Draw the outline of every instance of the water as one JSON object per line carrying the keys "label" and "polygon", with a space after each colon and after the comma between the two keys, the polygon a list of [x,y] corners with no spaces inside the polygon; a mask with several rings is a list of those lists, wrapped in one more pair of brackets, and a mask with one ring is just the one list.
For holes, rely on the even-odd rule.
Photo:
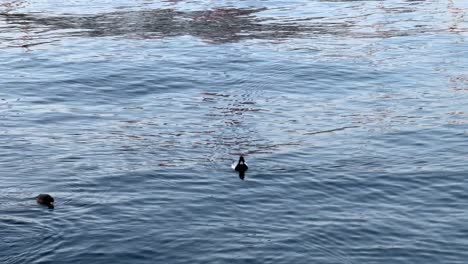
{"label": "water", "polygon": [[[304,0],[284,1],[83,1],[0,1],[0,225],[0,263],[412,263],[465,263],[468,258],[468,180],[467,175],[468,97],[466,1],[308,1]],[[229,167],[242,153],[251,167],[242,181]],[[57,200],[54,211],[35,204],[34,195],[50,192]]]}

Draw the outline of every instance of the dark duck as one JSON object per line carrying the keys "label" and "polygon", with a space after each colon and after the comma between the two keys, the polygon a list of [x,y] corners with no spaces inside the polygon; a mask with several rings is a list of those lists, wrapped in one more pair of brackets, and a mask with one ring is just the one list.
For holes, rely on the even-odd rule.
{"label": "dark duck", "polygon": [[235,168],[233,165],[235,171],[239,172],[239,177],[243,180],[245,176],[245,173],[248,169],[248,167],[243,156],[240,156],[239,160],[235,166]]}
{"label": "dark duck", "polygon": [[54,199],[51,195],[47,194],[39,194],[36,198],[37,203],[43,205],[48,206],[48,208],[53,209],[54,207]]}

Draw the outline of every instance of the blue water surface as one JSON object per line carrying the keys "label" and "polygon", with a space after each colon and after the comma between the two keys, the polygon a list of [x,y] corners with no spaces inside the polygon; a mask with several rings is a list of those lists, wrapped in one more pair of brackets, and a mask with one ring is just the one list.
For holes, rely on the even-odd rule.
{"label": "blue water surface", "polygon": [[[385,264],[468,263],[468,95],[467,2],[463,0],[328,1],[324,0],[263,1],[153,0],[84,1],[4,0],[0,5],[0,263],[256,263]],[[243,181],[231,168],[231,163],[243,154],[250,167]],[[39,192],[54,195],[57,204],[53,210],[37,205],[34,198]]]}

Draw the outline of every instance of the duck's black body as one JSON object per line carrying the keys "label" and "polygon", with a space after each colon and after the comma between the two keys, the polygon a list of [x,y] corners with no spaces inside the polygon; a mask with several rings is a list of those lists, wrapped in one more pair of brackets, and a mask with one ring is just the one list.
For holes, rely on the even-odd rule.
{"label": "duck's black body", "polygon": [[54,199],[51,195],[47,194],[39,194],[36,198],[37,203],[43,205],[45,205],[52,209],[53,207],[54,209]]}
{"label": "duck's black body", "polygon": [[235,167],[235,171],[239,172],[239,177],[243,180],[245,176],[245,172],[248,170],[248,166],[247,166],[243,157],[244,156],[241,156],[236,166]]}
{"label": "duck's black body", "polygon": [[238,163],[235,168],[235,171],[242,172],[244,172],[248,170],[248,166],[247,166],[243,157],[242,155],[239,159]]}

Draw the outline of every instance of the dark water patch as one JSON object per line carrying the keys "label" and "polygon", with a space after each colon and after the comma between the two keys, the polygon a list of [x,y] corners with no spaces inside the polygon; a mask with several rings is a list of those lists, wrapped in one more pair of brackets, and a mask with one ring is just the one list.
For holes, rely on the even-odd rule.
{"label": "dark water patch", "polygon": [[[122,37],[132,39],[160,39],[190,35],[199,38],[208,43],[218,44],[244,41],[253,39],[276,40],[295,38],[307,38],[325,35],[335,35],[361,37],[367,38],[372,37],[382,38],[413,35],[426,33],[434,30],[430,26],[420,24],[409,29],[391,28],[392,21],[387,21],[389,29],[370,32],[366,32],[369,25],[358,25],[360,18],[356,17],[346,20],[346,22],[330,21],[323,17],[306,17],[302,19],[265,17],[260,14],[268,8],[238,8],[221,7],[210,10],[198,11],[182,11],[175,9],[159,9],[139,11],[121,11],[90,15],[65,14],[52,16],[39,13],[2,13],[0,17],[11,26],[6,28],[6,32],[15,28],[26,28],[31,35],[24,39],[27,43],[18,45],[17,47],[29,48],[34,46],[53,43],[55,41],[44,41],[52,38],[49,34],[54,33],[53,39],[59,39],[63,37]],[[414,7],[410,6],[406,8],[384,9],[383,12],[394,12],[399,14],[420,11]],[[12,38],[9,42],[17,41]]]}
{"label": "dark water patch", "polygon": [[[213,10],[185,12],[172,9],[159,9],[143,11],[123,11],[93,15],[79,15],[70,14],[59,16],[47,16],[43,14],[28,14],[4,13],[0,15],[7,23],[16,27],[26,27],[36,34],[34,38],[41,39],[44,34],[53,31],[57,36],[86,37],[100,37],[119,36],[134,39],[155,39],[188,35],[192,35],[210,43],[226,43],[252,39],[284,39],[294,37],[300,37],[306,34],[336,34],[346,29],[348,25],[335,23],[329,24],[322,22],[311,25],[300,24],[302,21],[291,22],[271,21],[260,18],[254,15],[266,9],[250,9],[218,8]],[[34,43],[21,45],[38,45],[38,41]]]}

